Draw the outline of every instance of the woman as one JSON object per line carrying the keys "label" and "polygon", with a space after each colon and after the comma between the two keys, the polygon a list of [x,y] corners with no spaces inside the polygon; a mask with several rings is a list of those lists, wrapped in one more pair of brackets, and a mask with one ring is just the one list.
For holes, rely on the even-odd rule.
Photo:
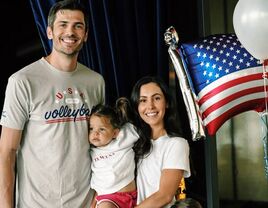
{"label": "woman", "polygon": [[137,182],[138,196],[136,208],[156,207],[170,207],[175,201],[175,195],[178,188],[178,185],[183,177],[190,177],[189,150],[189,146],[187,140],[179,136],[178,123],[174,107],[168,87],[160,78],[154,77],[144,77],[137,82],[132,90],[131,99],[137,117],[137,121],[136,125],[141,136],[134,147],[137,163]]}

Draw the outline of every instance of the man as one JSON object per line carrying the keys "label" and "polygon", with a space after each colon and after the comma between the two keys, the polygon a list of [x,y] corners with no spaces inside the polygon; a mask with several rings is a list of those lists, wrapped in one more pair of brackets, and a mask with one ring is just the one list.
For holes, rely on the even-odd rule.
{"label": "man", "polygon": [[2,129],[0,143],[0,202],[1,208],[9,208],[14,207],[13,197],[14,199],[15,173],[15,161],[17,161],[17,207],[28,208],[37,208],[41,207],[50,208],[67,208],[89,207],[91,197],[89,192],[90,186],[90,158],[88,152],[89,147],[88,140],[88,127],[87,118],[92,107],[99,103],[104,103],[104,90],[105,86],[103,76],[91,70],[77,61],[79,52],[88,36],[88,16],[83,7],[75,1],[66,0],[56,3],[50,10],[48,18],[47,37],[52,40],[53,46],[51,54],[25,67],[11,76],[8,81],[4,106],[1,118]]}

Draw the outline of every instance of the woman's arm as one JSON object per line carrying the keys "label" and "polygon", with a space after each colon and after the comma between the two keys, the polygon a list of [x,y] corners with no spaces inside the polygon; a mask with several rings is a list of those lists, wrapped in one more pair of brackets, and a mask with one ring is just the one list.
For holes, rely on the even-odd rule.
{"label": "woman's arm", "polygon": [[147,198],[134,208],[160,208],[168,204],[172,201],[175,196],[179,184],[182,179],[184,170],[172,169],[164,169],[161,174],[159,190]]}

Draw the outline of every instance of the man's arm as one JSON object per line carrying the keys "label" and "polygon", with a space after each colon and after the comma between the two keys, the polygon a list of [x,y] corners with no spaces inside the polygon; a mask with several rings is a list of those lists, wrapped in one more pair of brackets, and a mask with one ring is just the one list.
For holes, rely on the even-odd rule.
{"label": "man's arm", "polygon": [[21,135],[22,131],[9,128],[2,126],[2,129],[0,143],[0,201],[1,207],[6,208],[10,208],[14,207],[14,195],[15,167],[16,152],[19,146],[21,138]]}
{"label": "man's arm", "polygon": [[90,207],[91,208],[96,208],[97,201],[96,200],[97,193],[94,189],[94,193]]}

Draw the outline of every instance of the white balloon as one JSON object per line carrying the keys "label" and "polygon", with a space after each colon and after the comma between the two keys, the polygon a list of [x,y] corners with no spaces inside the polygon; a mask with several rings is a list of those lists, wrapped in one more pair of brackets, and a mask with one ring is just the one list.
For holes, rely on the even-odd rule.
{"label": "white balloon", "polygon": [[239,40],[248,52],[254,57],[262,61],[268,59],[268,0],[239,0],[235,8],[233,16],[233,24],[235,32]]}

